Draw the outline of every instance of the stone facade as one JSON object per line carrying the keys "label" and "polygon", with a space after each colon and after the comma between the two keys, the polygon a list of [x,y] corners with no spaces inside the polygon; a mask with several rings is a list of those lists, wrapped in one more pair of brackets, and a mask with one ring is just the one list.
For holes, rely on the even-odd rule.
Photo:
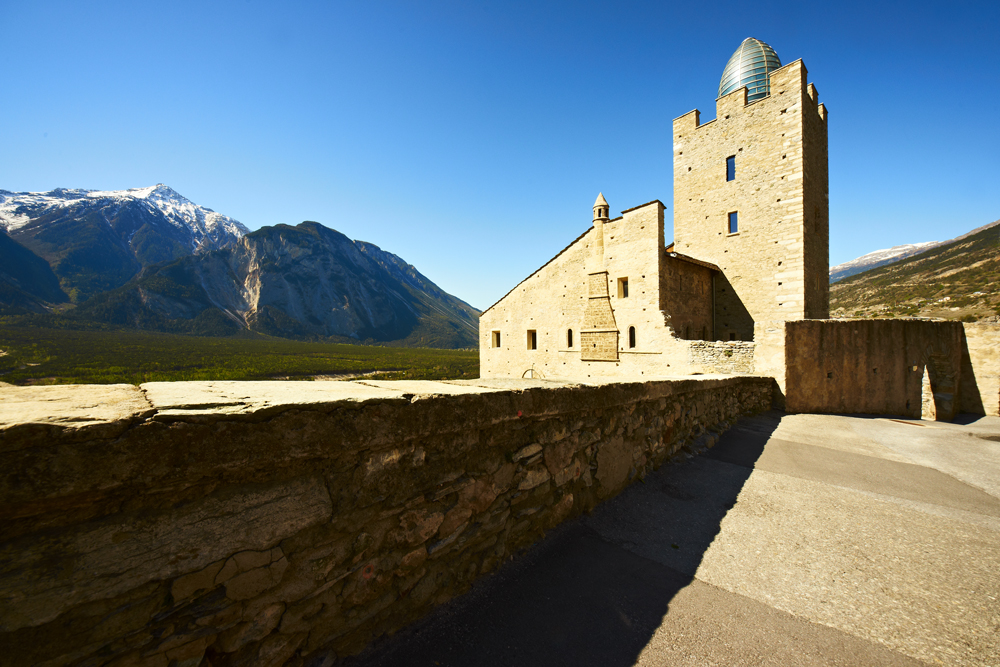
{"label": "stone facade", "polygon": [[526,381],[434,382],[189,382],[106,386],[7,387],[0,389],[0,637],[4,665],[200,665],[326,665],[360,650],[374,638],[399,629],[451,598],[557,524],[594,507],[682,450],[712,445],[718,433],[741,416],[770,407],[772,379],[745,377],[581,386]]}
{"label": "stone facade", "polygon": [[[717,100],[718,119],[700,125],[697,109],[674,120],[674,244],[664,248],[664,206],[657,201],[625,211],[620,219],[608,220],[609,205],[601,194],[594,205],[593,226],[553,259],[482,314],[480,322],[481,374],[485,377],[573,378],[658,376],[705,372],[705,368],[725,368],[732,372],[753,372],[752,360],[740,346],[692,347],[691,341],[753,341],[757,323],[828,317],[828,196],[826,111],[800,60],[771,72],[771,95],[747,105],[745,87]],[[729,213],[737,213],[738,231],[729,234]],[[727,158],[735,159],[735,177],[727,181]],[[709,351],[717,349],[721,353],[709,360]]]}
{"label": "stone facade", "polygon": [[[480,372],[483,377],[538,378],[574,378],[672,376],[690,373],[688,337],[695,339],[711,332],[711,285],[717,270],[710,264],[670,252],[664,247],[662,202],[656,201],[623,212],[622,217],[606,221],[595,217],[594,225],[556,256],[480,316]],[[530,332],[535,332],[534,349]]]}
{"label": "stone facade", "polygon": [[[717,100],[717,118],[701,125],[697,109],[674,120],[674,229],[676,250],[718,265],[723,275],[716,294],[718,338],[752,340],[754,322],[828,318],[828,196],[826,108],[819,103],[815,87],[806,82],[806,68],[799,60],[770,73],[771,95],[747,105],[745,87]],[[727,157],[734,160],[735,178],[727,181]],[[737,230],[731,233],[728,214],[736,213]]]}

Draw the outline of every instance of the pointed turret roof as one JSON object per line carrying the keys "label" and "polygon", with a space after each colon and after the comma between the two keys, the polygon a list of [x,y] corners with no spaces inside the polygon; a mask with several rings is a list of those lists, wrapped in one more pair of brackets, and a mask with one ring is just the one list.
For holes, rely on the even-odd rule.
{"label": "pointed turret roof", "polygon": [[604,197],[600,192],[595,202],[594,207],[601,206],[608,206],[608,204]]}

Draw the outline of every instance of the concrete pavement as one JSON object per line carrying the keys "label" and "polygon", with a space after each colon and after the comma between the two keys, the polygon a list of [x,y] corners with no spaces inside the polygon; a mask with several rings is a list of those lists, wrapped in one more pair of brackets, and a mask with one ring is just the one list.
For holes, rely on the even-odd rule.
{"label": "concrete pavement", "polygon": [[685,462],[667,466],[586,516],[562,526],[526,553],[430,617],[343,664],[372,666],[469,665],[1000,665],[1000,418],[986,417],[953,424],[883,418],[772,413],[741,421],[712,449]]}

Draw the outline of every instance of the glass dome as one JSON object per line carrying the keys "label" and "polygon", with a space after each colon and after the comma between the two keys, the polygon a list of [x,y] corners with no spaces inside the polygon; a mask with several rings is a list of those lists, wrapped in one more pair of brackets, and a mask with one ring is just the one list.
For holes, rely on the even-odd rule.
{"label": "glass dome", "polygon": [[721,97],[744,86],[748,88],[746,101],[750,102],[766,97],[769,93],[769,73],[781,66],[781,62],[773,49],[767,44],[754,38],[750,37],[745,39],[731,57],[725,67],[720,84],[718,96]]}

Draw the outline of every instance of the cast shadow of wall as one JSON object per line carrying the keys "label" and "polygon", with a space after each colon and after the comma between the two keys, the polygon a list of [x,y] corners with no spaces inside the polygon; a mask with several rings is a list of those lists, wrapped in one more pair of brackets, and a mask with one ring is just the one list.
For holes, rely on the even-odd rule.
{"label": "cast shadow of wall", "polygon": [[720,529],[721,522],[732,507],[782,415],[772,412],[741,420],[721,437],[716,447],[682,462],[668,464],[587,515],[562,525],[522,555],[474,585],[469,593],[439,608],[428,617],[341,664],[356,667],[510,666],[595,665],[619,667],[632,666],[665,618],[675,595],[692,581],[699,564]]}
{"label": "cast shadow of wall", "polygon": [[750,341],[754,340],[754,319],[740,297],[736,288],[730,281],[729,277],[720,272],[716,277],[715,283],[714,306],[715,340],[730,340],[729,332],[734,332],[738,340]]}

